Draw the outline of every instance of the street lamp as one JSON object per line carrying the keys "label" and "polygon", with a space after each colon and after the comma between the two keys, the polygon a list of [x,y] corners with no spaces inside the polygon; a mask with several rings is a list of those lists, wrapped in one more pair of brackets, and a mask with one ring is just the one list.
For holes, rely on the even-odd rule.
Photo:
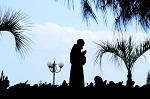
{"label": "street lamp", "polygon": [[[55,73],[59,73],[61,71],[61,68],[65,65],[62,62],[58,63],[58,66],[57,66],[57,64],[55,63],[55,60],[54,63],[48,62],[47,65],[49,68],[50,71],[53,73],[53,85],[55,85]],[[58,66],[59,66],[59,70],[58,70]],[[57,70],[58,70],[58,71]]]}

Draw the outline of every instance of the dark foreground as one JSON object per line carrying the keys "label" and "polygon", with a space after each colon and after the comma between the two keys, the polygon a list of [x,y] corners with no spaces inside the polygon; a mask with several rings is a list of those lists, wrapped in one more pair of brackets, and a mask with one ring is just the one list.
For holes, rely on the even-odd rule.
{"label": "dark foreground", "polygon": [[5,88],[1,86],[0,93],[0,99],[11,98],[50,98],[48,99],[57,98],[84,98],[105,99],[103,98],[108,99],[108,98],[115,99],[135,99],[133,98],[143,99],[147,98],[149,95],[150,85],[145,85],[141,87],[138,86],[138,85],[131,87],[131,86],[129,87],[122,85],[122,82],[117,83],[111,82],[108,83],[104,82],[91,83],[83,88],[79,88],[71,89],[67,83],[63,81],[62,85],[58,85],[44,84],[40,85],[36,84],[32,86],[30,84],[24,83],[20,83],[10,87],[6,88]]}

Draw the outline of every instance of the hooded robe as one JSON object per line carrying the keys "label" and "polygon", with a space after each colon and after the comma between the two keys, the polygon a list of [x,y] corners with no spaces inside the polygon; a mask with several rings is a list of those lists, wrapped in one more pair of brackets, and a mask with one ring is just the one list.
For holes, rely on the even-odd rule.
{"label": "hooded robe", "polygon": [[79,48],[77,44],[74,44],[74,45],[71,50],[70,54],[70,58],[71,68],[70,73],[69,86],[75,88],[83,88],[84,86],[84,78],[83,65],[85,64],[86,60],[86,59],[85,55],[82,54],[81,49],[82,48]]}

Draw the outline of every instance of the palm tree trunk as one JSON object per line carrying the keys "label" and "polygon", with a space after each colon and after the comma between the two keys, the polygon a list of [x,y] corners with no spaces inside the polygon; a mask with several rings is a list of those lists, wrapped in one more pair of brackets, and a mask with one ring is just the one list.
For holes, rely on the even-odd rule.
{"label": "palm tree trunk", "polygon": [[132,74],[130,69],[128,69],[127,81],[126,86],[133,87]]}

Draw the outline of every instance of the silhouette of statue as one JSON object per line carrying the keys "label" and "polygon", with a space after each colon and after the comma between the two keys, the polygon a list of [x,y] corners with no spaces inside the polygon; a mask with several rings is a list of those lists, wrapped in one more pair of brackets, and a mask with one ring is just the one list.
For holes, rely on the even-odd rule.
{"label": "silhouette of statue", "polygon": [[71,50],[70,54],[70,58],[71,68],[70,73],[69,86],[72,88],[83,88],[84,86],[84,77],[83,66],[86,62],[86,56],[85,58],[86,50],[82,51],[83,47],[85,43],[83,39],[78,39],[76,44],[74,44]]}

